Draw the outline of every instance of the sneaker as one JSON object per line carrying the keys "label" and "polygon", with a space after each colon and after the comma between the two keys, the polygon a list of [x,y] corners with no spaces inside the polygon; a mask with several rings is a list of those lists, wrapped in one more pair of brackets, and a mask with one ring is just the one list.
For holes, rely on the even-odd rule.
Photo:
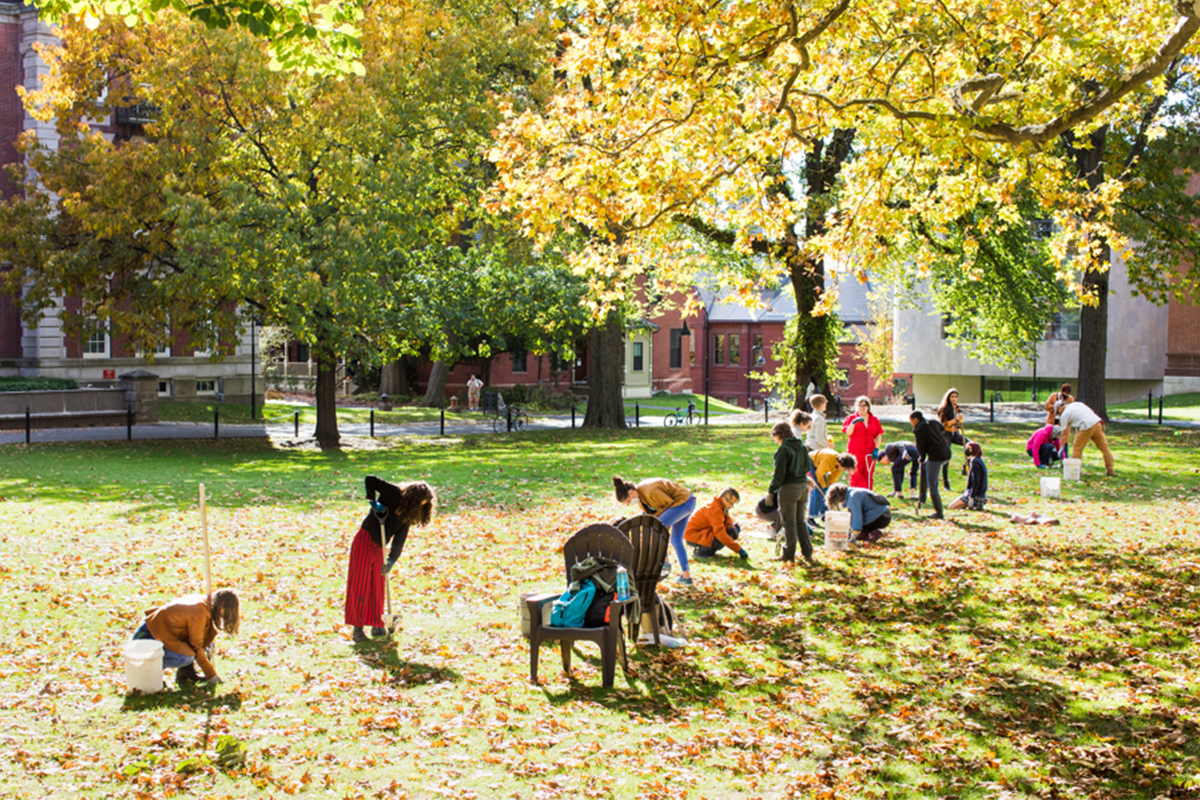
{"label": "sneaker", "polygon": [[369,641],[369,638],[364,631],[362,627],[356,627],[353,628],[352,635],[352,641],[356,643],[364,643]]}
{"label": "sneaker", "polygon": [[676,579],[675,583],[679,585],[688,586],[694,585],[694,581],[692,578],[680,576]]}
{"label": "sneaker", "polygon": [[873,543],[880,541],[883,537],[883,532],[879,530],[876,530],[869,533],[867,537],[868,542]]}
{"label": "sneaker", "polygon": [[660,574],[660,579],[665,578],[670,574],[671,570],[671,566],[670,562],[664,562]]}
{"label": "sneaker", "polygon": [[809,516],[807,523],[810,528],[818,528],[823,527],[823,523],[815,518]]}
{"label": "sneaker", "polygon": [[386,628],[382,627],[372,627],[371,632],[372,637],[376,639],[383,638],[388,638],[389,634]]}

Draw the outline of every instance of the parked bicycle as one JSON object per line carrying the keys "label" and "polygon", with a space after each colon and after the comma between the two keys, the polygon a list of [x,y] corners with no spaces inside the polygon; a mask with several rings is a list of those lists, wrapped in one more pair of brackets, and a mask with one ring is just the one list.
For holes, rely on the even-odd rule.
{"label": "parked bicycle", "polygon": [[508,431],[508,423],[511,416],[512,430],[519,432],[525,432],[529,423],[529,415],[517,406],[502,406],[493,420],[493,429],[495,433],[503,433]]}
{"label": "parked bicycle", "polygon": [[670,427],[678,425],[690,425],[697,424],[699,417],[695,412],[696,408],[694,403],[689,402],[686,413],[681,408],[677,407],[673,413],[667,415],[664,419],[664,425]]}

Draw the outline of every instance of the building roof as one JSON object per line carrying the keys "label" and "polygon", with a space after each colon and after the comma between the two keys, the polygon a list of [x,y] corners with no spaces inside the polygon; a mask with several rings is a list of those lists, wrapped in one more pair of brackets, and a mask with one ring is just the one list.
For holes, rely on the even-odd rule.
{"label": "building roof", "polygon": [[[781,274],[778,287],[771,289],[764,289],[759,295],[760,306],[751,307],[737,300],[736,290],[697,287],[698,295],[708,310],[710,322],[740,323],[785,322],[796,316],[797,309],[790,281]],[[841,271],[837,285],[839,304],[839,317],[843,323],[866,323],[869,318],[868,293],[873,289],[871,282],[861,283],[851,274]],[[827,275],[827,287],[831,288],[835,285],[832,277]]]}

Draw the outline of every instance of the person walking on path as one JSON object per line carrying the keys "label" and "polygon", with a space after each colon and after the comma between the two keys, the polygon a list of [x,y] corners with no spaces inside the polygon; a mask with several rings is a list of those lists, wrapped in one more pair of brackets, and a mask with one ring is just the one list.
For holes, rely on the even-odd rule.
{"label": "person walking on path", "polygon": [[[1107,476],[1115,476],[1115,461],[1106,439],[1103,421],[1091,408],[1079,401],[1074,401],[1065,406],[1062,411],[1059,420],[1063,430],[1063,442],[1072,440],[1072,458],[1081,460],[1085,446],[1091,442],[1099,449],[1103,457]],[[1075,430],[1073,442],[1070,435]]]}
{"label": "person walking on path", "polygon": [[468,410],[476,413],[479,409],[480,392],[484,384],[477,375],[472,374],[467,383],[468,397]]}
{"label": "person walking on path", "polygon": [[920,410],[910,413],[910,420],[913,424],[915,445],[922,462],[922,476],[918,509],[924,504],[927,488],[934,507],[933,519],[944,519],[944,512],[938,484],[942,468],[951,459],[952,453],[949,443],[939,428],[934,428]]}
{"label": "person walking on path", "polygon": [[[684,536],[688,523],[696,504],[694,494],[681,484],[662,478],[645,479],[636,485],[614,475],[612,479],[617,501],[623,504],[630,504],[637,502],[645,513],[655,516],[670,530],[670,541],[679,562],[681,571],[677,584],[692,585]],[[664,571],[668,571],[670,567],[669,561],[664,563]]]}
{"label": "person walking on path", "polygon": [[[344,623],[352,627],[352,640],[357,643],[368,641],[363,627],[371,626],[374,638],[384,638],[390,636],[382,621],[386,577],[402,553],[411,524],[428,525],[435,510],[436,496],[430,486],[423,482],[412,482],[396,486],[375,476],[367,476],[365,480],[366,495],[372,509],[363,520],[351,546],[344,609]],[[383,550],[385,541],[391,542],[385,562]]]}
{"label": "person walking on path", "polygon": [[851,475],[850,486],[873,489],[873,476],[878,451],[882,443],[883,428],[878,418],[872,414],[870,401],[867,397],[861,396],[856,399],[856,412],[847,417],[842,425],[842,431],[849,434],[848,451],[855,456],[857,464],[855,472]]}
{"label": "person walking on path", "polygon": [[713,558],[719,550],[727,547],[741,559],[748,561],[750,556],[737,540],[740,533],[740,526],[734,523],[728,512],[740,501],[740,494],[732,487],[728,487],[720,494],[714,497],[712,501],[692,515],[687,525],[684,536],[686,542],[694,545],[694,558],[705,559]]}
{"label": "person walking on path", "polygon": [[1059,419],[1063,409],[1074,401],[1072,394],[1072,386],[1068,383],[1063,383],[1059,392],[1051,394],[1044,405],[1044,407],[1047,413],[1046,424],[1052,426],[1059,422]]}
{"label": "person walking on path", "polygon": [[[962,427],[964,416],[958,405],[958,391],[954,388],[950,388],[944,395],[937,411],[944,433],[950,445],[956,445],[965,446],[966,442],[962,432]],[[948,492],[951,488],[949,480],[949,461],[943,468],[942,479],[945,488]]]}
{"label": "person walking on path", "polygon": [[774,424],[771,433],[778,446],[774,458],[774,472],[768,492],[777,494],[786,540],[780,561],[794,563],[798,543],[806,563],[813,564],[813,549],[806,520],[806,511],[808,488],[807,481],[812,462],[803,441],[794,437],[791,425],[787,421]]}
{"label": "person walking on path", "polygon": [[918,472],[920,468],[920,457],[916,447],[912,442],[900,441],[886,445],[883,449],[883,456],[878,463],[891,466],[893,482],[893,491],[891,496],[898,497],[903,497],[904,476],[906,468],[910,469],[910,489],[915,500],[918,481]]}
{"label": "person walking on path", "polygon": [[132,636],[133,640],[153,639],[163,643],[163,668],[176,670],[176,682],[181,685],[198,682],[200,678],[194,667],[199,664],[208,685],[223,683],[206,653],[219,631],[235,636],[239,628],[239,600],[233,589],[223,588],[216,591],[210,596],[199,594],[187,595],[146,612],[145,620]]}

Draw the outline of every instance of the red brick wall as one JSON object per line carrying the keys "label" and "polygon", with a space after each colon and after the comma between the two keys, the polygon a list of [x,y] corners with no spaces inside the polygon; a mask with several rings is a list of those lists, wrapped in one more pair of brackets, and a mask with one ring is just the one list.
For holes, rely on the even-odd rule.
{"label": "red brick wall", "polygon": [[[15,87],[24,83],[23,59],[20,50],[21,25],[17,23],[0,24],[0,166],[16,163],[21,160],[15,145],[26,121],[24,109]],[[0,196],[6,199],[18,194],[19,188],[11,180],[6,170],[0,169]]]}

